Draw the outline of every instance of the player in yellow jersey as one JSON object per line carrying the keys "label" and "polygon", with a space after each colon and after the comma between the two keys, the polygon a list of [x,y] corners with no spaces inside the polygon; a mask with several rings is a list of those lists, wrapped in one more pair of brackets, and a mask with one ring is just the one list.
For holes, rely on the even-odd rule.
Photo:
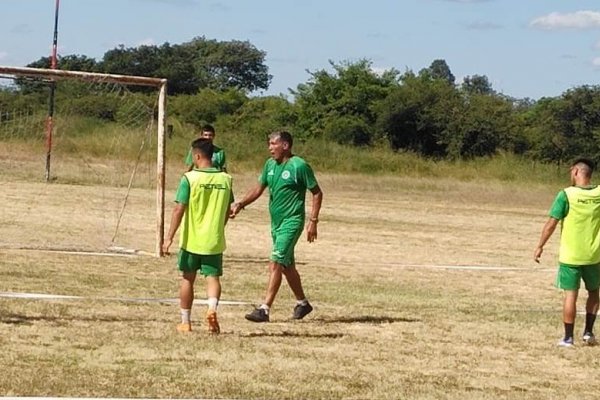
{"label": "player in yellow jersey", "polygon": [[173,211],[170,227],[162,250],[167,255],[177,229],[183,222],[179,243],[178,269],[182,272],[180,292],[181,322],[176,329],[183,332],[191,331],[190,313],[194,297],[194,282],[198,271],[206,277],[208,305],[207,320],[209,333],[220,333],[220,328],[217,318],[217,308],[221,293],[220,277],[222,273],[222,256],[226,247],[225,236],[225,226],[229,217],[230,206],[233,201],[232,182],[231,176],[214,167],[211,161],[214,147],[209,139],[199,138],[192,143],[192,155],[194,168],[182,176],[176,195],[176,205]]}
{"label": "player in yellow jersey", "polygon": [[563,303],[563,317],[565,336],[557,345],[564,347],[572,347],[574,343],[574,325],[576,314],[576,305],[581,279],[584,283],[588,294],[586,305],[586,319],[583,334],[583,344],[596,345],[593,329],[599,305],[600,269],[600,187],[591,183],[592,173],[595,165],[593,161],[581,157],[573,163],[570,170],[571,186],[560,191],[556,197],[549,213],[549,218],[542,231],[539,243],[534,252],[534,259],[537,263],[542,254],[544,246],[554,231],[560,220],[562,224],[559,254],[559,267],[555,285],[565,292]]}

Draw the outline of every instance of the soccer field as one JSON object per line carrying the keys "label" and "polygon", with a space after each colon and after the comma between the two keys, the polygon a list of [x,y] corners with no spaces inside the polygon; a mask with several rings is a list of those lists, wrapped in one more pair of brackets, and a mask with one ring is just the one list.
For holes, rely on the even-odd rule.
{"label": "soccer field", "polygon": [[[325,194],[317,243],[300,242],[296,253],[304,285],[315,311],[302,321],[290,320],[294,299],[284,282],[272,311],[270,324],[252,324],[243,315],[261,300],[266,282],[270,242],[266,195],[229,223],[222,300],[219,312],[222,333],[217,338],[204,333],[204,305],[198,303],[192,311],[196,331],[186,335],[175,332],[179,309],[176,303],[178,280],[174,258],[89,255],[17,249],[41,240],[68,247],[73,243],[95,243],[96,235],[108,229],[105,214],[95,214],[92,199],[111,199],[112,191],[104,187],[1,181],[0,292],[77,296],[47,299],[0,297],[0,394],[7,396],[40,396],[270,399],[517,399],[597,398],[600,390],[600,347],[556,348],[561,333],[561,295],[553,286],[558,234],[549,243],[539,266],[531,257],[556,187],[425,179],[317,174]],[[135,189],[123,230],[143,247],[154,238],[153,190]],[[241,196],[257,177],[234,174],[236,195]],[[169,218],[175,180],[171,179],[167,198]],[[79,229],[66,231],[60,227],[75,218]],[[196,283],[198,301],[204,298],[202,279]],[[575,335],[580,336],[583,321],[579,315]],[[26,200],[33,193],[37,201]],[[582,311],[584,295],[578,303]]]}

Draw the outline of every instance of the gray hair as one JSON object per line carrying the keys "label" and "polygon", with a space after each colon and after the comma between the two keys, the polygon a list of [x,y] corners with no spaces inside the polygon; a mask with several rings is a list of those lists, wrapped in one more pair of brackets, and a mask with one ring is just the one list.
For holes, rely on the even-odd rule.
{"label": "gray hair", "polygon": [[272,140],[277,139],[284,142],[288,143],[290,148],[291,148],[293,144],[293,140],[292,136],[289,132],[285,131],[275,131],[269,135],[269,139]]}

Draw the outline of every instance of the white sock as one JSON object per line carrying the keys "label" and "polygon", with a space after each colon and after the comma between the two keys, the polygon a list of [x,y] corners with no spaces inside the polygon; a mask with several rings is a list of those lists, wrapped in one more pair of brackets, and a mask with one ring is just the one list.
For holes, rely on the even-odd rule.
{"label": "white sock", "polygon": [[305,298],[301,300],[297,300],[297,305],[299,305],[304,306],[308,304],[308,302],[307,298]]}
{"label": "white sock", "polygon": [[218,302],[219,302],[218,298],[214,297],[209,297],[207,301],[209,310],[213,310],[216,311],[218,306]]}
{"label": "white sock", "polygon": [[263,309],[268,316],[270,309],[270,307],[268,305],[264,304],[262,304],[259,308],[259,309]]}
{"label": "white sock", "polygon": [[180,310],[181,314],[181,319],[182,323],[190,323],[191,309],[182,309]]}

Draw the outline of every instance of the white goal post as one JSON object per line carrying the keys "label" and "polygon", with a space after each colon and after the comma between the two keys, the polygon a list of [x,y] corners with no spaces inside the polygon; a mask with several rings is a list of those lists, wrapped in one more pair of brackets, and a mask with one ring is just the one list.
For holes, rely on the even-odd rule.
{"label": "white goal post", "polygon": [[164,236],[165,192],[165,145],[166,117],[166,99],[167,79],[147,77],[110,74],[75,71],[60,70],[20,67],[0,66],[0,74],[17,77],[26,77],[42,79],[50,81],[61,80],[71,80],[116,83],[129,85],[148,86],[157,88],[159,91],[157,117],[157,151],[156,184],[156,231],[155,256],[159,257],[163,256],[162,247]]}

